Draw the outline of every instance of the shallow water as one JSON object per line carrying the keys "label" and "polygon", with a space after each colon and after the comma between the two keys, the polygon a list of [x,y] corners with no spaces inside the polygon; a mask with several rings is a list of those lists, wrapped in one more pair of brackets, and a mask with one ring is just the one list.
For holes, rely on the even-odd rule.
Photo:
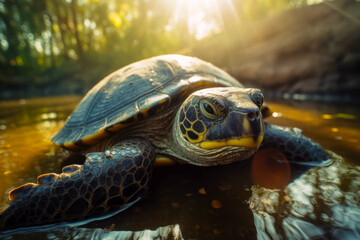
{"label": "shallow water", "polygon": [[[224,166],[208,168],[184,165],[158,164],[155,169],[152,187],[148,198],[127,210],[107,219],[90,223],[80,227],[61,226],[50,229],[43,229],[41,233],[21,232],[8,235],[9,238],[21,239],[57,238],[66,239],[75,236],[85,238],[100,229],[119,231],[138,231],[146,229],[155,229],[162,226],[178,224],[185,239],[274,239],[319,237],[335,239],[346,236],[350,239],[360,239],[360,133],[360,111],[358,107],[330,104],[320,104],[301,102],[269,102],[275,116],[266,120],[269,122],[303,129],[304,134],[319,142],[324,147],[338,155],[333,155],[331,162],[304,172],[290,172],[291,176],[297,179],[289,183],[285,189],[270,189],[254,184],[252,161],[246,161]],[[38,175],[49,172],[60,172],[64,153],[50,142],[51,136],[59,130],[81,97],[60,97],[0,102],[0,183],[0,208],[9,203],[8,193],[12,188],[28,182],[35,182]],[[279,167],[262,174],[270,182],[285,174]]]}

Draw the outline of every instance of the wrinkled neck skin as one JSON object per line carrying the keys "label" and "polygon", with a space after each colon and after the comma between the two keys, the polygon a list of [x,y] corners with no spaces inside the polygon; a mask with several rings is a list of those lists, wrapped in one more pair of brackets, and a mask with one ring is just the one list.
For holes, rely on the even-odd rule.
{"label": "wrinkled neck skin", "polygon": [[180,110],[178,110],[176,114],[175,120],[172,127],[169,138],[169,150],[172,150],[168,154],[173,156],[186,162],[190,164],[201,166],[208,166],[223,165],[238,161],[244,160],[250,158],[257,150],[251,150],[243,147],[229,146],[209,150],[200,148],[199,143],[195,144],[188,142],[181,134],[179,122],[179,118]]}

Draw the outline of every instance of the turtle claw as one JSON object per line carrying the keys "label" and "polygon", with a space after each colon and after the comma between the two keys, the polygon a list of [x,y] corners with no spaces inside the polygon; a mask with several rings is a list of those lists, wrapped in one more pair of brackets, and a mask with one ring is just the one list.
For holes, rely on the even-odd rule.
{"label": "turtle claw", "polygon": [[0,230],[55,223],[61,221],[71,221],[100,216],[123,208],[143,197],[147,191],[151,177],[152,167],[155,156],[153,147],[148,143],[142,140],[134,139],[113,146],[110,150],[112,157],[104,153],[97,153],[87,154],[87,158],[83,166],[79,165],[71,165],[64,167],[61,174],[50,173],[39,176],[37,180],[37,184],[29,183],[21,186],[15,189],[10,192],[10,205],[4,209],[0,210]]}
{"label": "turtle claw", "polygon": [[58,176],[58,174],[52,173],[47,173],[49,174],[45,174],[38,176],[37,180],[37,184],[40,185],[45,185],[50,183],[55,180]]}
{"label": "turtle claw", "polygon": [[32,183],[28,183],[26,184],[25,184],[16,188],[9,192],[9,197],[11,201],[15,200],[24,196],[28,193],[35,187],[36,187],[36,184]]}
{"label": "turtle claw", "polygon": [[65,173],[72,173],[80,169],[81,169],[81,165],[73,164],[74,165],[69,165],[62,168],[62,172]]}

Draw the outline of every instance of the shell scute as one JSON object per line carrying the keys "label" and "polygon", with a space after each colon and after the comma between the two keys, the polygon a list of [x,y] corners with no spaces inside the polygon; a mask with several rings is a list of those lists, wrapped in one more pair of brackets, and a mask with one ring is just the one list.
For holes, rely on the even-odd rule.
{"label": "shell scute", "polygon": [[240,83],[223,71],[214,66],[199,59],[177,55],[165,55],[140,61],[129,65],[113,73],[106,77],[91,89],[83,99],[68,119],[64,127],[53,137],[52,141],[57,144],[69,149],[77,151],[90,146],[108,137],[114,132],[116,132],[135,124],[145,118],[164,111],[172,105],[184,100],[191,93],[200,89],[209,87],[228,86],[243,87]]}

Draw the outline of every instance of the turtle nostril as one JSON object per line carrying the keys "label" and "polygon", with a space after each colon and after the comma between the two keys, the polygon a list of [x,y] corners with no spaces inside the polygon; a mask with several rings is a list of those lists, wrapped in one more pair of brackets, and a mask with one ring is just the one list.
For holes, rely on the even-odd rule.
{"label": "turtle nostril", "polygon": [[259,111],[254,111],[256,112],[249,112],[247,113],[247,117],[250,121],[254,121],[254,120],[259,118],[259,113],[260,115]]}
{"label": "turtle nostril", "polygon": [[248,112],[247,114],[247,118],[251,121],[255,120],[256,114],[253,112]]}

